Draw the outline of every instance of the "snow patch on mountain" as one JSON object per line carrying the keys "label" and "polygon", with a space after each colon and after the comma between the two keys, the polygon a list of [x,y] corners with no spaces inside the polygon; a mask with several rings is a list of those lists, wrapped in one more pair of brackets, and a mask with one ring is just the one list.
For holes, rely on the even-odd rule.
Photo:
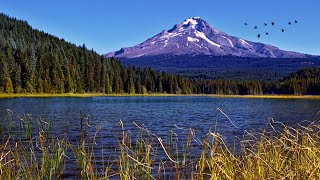
{"label": "snow patch on mountain", "polygon": [[176,36],[182,35],[182,33],[167,33],[167,34],[159,38],[162,39],[167,39],[172,38]]}
{"label": "snow patch on mountain", "polygon": [[230,46],[233,47],[234,47],[234,46],[231,40],[228,38],[224,36],[220,36],[226,39],[229,43]]}
{"label": "snow patch on mountain", "polygon": [[187,36],[189,37],[187,37],[188,41],[193,42],[199,42],[199,39],[191,37]]}
{"label": "snow patch on mountain", "polygon": [[195,31],[196,36],[201,38],[208,42],[209,43],[220,48],[222,46],[212,41],[208,38],[207,37],[204,33],[197,31]]}

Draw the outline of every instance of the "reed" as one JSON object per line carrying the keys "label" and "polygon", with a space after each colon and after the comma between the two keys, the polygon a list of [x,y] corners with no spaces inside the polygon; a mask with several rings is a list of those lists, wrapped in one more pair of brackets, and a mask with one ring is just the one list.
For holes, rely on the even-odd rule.
{"label": "reed", "polygon": [[[136,136],[127,130],[120,120],[116,137],[118,144],[117,150],[112,152],[115,156],[111,159],[103,155],[107,151],[113,151],[105,147],[98,149],[96,145],[100,129],[91,129],[90,116],[81,114],[79,138],[78,142],[70,142],[66,136],[52,137],[50,123],[44,122],[33,123],[31,116],[21,117],[20,124],[16,122],[11,114],[12,129],[16,129],[15,124],[20,127],[22,134],[25,138],[15,138],[9,135],[2,136],[2,143],[0,147],[0,179],[58,179],[68,177],[87,179],[107,179],[112,178],[129,179],[320,179],[320,123],[311,121],[307,126],[297,125],[293,127],[274,122],[269,125],[274,129],[270,132],[264,131],[254,134],[245,133],[237,149],[227,143],[227,139],[217,132],[208,132],[203,140],[197,140],[194,129],[186,129],[187,134],[176,134],[172,129],[166,137],[160,137],[134,122],[135,127],[140,131]],[[73,165],[77,167],[71,174],[66,173],[66,167]],[[36,124],[39,128],[37,132],[31,127]],[[276,123],[280,127],[275,128]]]}

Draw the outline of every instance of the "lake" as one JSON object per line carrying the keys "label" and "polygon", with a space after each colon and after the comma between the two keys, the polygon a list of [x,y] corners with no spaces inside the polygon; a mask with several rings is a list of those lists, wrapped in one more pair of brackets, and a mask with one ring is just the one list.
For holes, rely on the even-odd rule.
{"label": "lake", "polygon": [[[13,117],[15,123],[18,123],[19,118],[28,113],[32,120],[32,124],[37,124],[37,120],[41,118],[45,121],[52,123],[52,133],[59,135],[67,134],[68,138],[71,142],[78,142],[80,137],[80,113],[85,117],[88,113],[91,135],[99,129],[97,137],[97,149],[105,148],[104,153],[106,157],[113,155],[118,146],[117,136],[122,131],[119,125],[120,119],[123,123],[125,128],[134,138],[142,131],[135,124],[148,130],[161,138],[166,139],[170,130],[176,133],[179,138],[179,141],[183,141],[189,132],[188,128],[193,128],[197,138],[201,139],[210,131],[218,132],[225,136],[228,143],[233,143],[235,138],[241,139],[245,131],[254,132],[258,132],[262,129],[270,129],[269,123],[271,118],[275,121],[281,122],[287,125],[294,125],[301,122],[319,120],[317,114],[320,110],[320,100],[302,99],[257,99],[235,98],[216,98],[201,96],[180,96],[170,97],[101,97],[79,98],[70,97],[58,98],[22,98],[0,99],[0,119],[2,126],[6,127],[8,124],[8,118]],[[66,165],[66,173],[74,174],[77,165],[71,163],[75,159],[71,159],[69,163],[73,165]]]}
{"label": "lake", "polygon": [[[245,130],[252,131],[268,128],[268,123],[271,117],[275,121],[279,121],[285,124],[293,125],[305,120],[311,121],[316,120],[317,113],[320,111],[320,101],[308,99],[257,99],[235,98],[219,98],[192,96],[180,96],[170,97],[102,97],[80,98],[67,97],[63,98],[24,98],[0,99],[0,121],[5,121],[8,114],[7,109],[12,111],[14,117],[23,115],[27,113],[35,120],[41,117],[48,119],[53,123],[53,131],[58,134],[67,133],[69,136],[78,135],[80,119],[80,111],[83,115],[90,114],[90,123],[92,127],[101,127],[100,132],[107,136],[112,136],[114,131],[118,128],[117,124],[121,120],[126,128],[131,131],[136,131],[140,130],[132,123],[134,122],[143,126],[155,134],[161,136],[167,135],[169,130],[181,130],[191,128],[195,129],[196,134],[200,136],[207,133],[210,129],[218,131],[226,136],[235,135],[242,135]],[[225,116],[226,114],[230,120]]]}

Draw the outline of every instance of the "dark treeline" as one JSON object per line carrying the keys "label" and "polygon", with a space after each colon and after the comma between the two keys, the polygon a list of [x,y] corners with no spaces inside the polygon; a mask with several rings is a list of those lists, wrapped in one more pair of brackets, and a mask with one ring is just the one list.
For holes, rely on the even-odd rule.
{"label": "dark treeline", "polygon": [[277,81],[293,72],[306,68],[320,66],[320,56],[308,56],[305,58],[253,58],[245,57],[225,56],[191,55],[175,55],[169,54],[167,55],[159,55],[143,57],[129,58],[122,58],[120,59],[123,64],[128,66],[133,65],[141,67],[150,67],[156,70],[169,72],[189,77],[195,80],[216,80],[257,81]]}
{"label": "dark treeline", "polygon": [[160,93],[183,94],[197,93],[208,94],[307,94],[320,94],[319,80],[320,74],[318,68],[301,70],[277,82],[269,82],[238,80],[203,80],[199,81],[180,76],[164,73],[156,72],[149,68],[124,67],[118,60],[112,58],[108,59],[98,54],[92,50],[88,50],[85,45],[77,46],[44,32],[34,29],[25,22],[0,14],[0,93],[104,93]]}
{"label": "dark treeline", "polygon": [[107,93],[145,93],[149,92],[154,93],[192,93],[192,85],[191,81],[185,78],[164,73],[157,73],[149,68],[142,69],[131,67],[123,67],[120,62],[114,59],[107,59],[92,50],[88,50],[85,46],[77,46],[41,31],[35,30],[25,22],[0,14],[0,92],[11,93],[78,93],[88,92]]}
{"label": "dark treeline", "polygon": [[221,80],[209,80],[194,82],[196,83],[195,87],[197,87],[195,93],[216,94],[239,95],[250,95],[273,94],[280,94],[311,95],[320,95],[320,68],[315,67],[313,68],[307,68],[293,73],[279,81],[271,82],[273,81],[260,82],[262,81],[243,81]]}

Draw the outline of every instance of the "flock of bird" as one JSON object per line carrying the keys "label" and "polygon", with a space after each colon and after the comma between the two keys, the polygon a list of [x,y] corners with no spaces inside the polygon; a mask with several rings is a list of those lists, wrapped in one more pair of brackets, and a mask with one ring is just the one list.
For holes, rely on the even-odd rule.
{"label": "flock of bird", "polygon": [[[288,22],[288,25],[296,24],[299,22],[296,20],[292,22],[290,22],[292,21]],[[271,24],[270,22],[271,26],[275,26],[275,22],[271,22]],[[257,38],[260,38],[262,34],[259,33],[257,36]],[[253,29],[258,29],[258,26],[254,26]],[[281,32],[285,32],[285,28],[284,30],[282,27]],[[268,23],[264,23],[264,26],[268,26]],[[269,35],[269,32],[265,32],[265,35]],[[248,26],[248,23],[244,23],[245,26]]]}

